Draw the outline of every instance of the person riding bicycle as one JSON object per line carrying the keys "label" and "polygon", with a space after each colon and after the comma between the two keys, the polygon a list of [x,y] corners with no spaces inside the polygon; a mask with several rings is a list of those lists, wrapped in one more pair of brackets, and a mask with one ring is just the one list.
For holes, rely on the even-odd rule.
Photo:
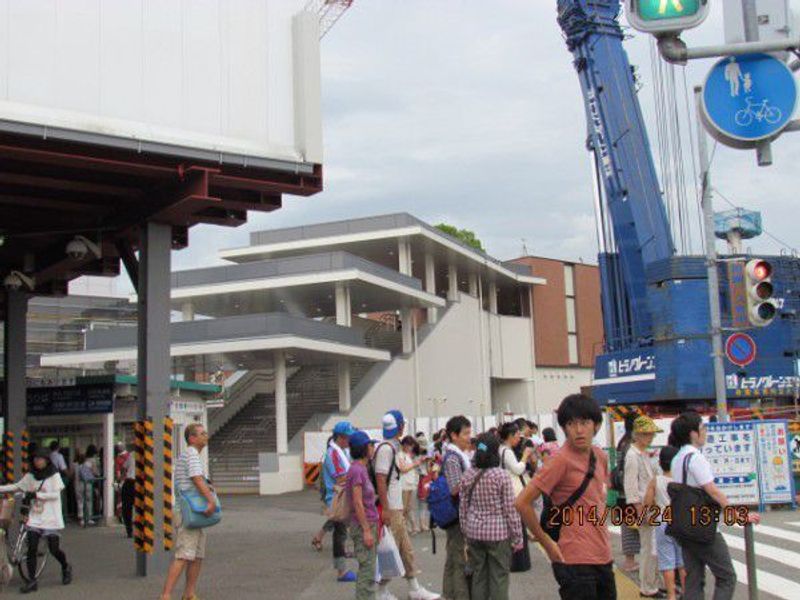
{"label": "person riding bicycle", "polygon": [[[60,531],[65,528],[62,513],[61,492],[65,487],[58,469],[54,466],[45,450],[39,450],[33,458],[33,470],[25,475],[19,482],[0,486],[0,493],[24,492],[22,504],[23,515],[27,513],[28,541],[27,563],[28,573],[33,574],[37,573],[38,544],[42,537],[46,537],[50,553],[60,564],[62,568],[62,583],[67,586],[72,580],[72,569],[60,547]],[[20,589],[23,594],[38,591],[38,582],[34,576]]]}

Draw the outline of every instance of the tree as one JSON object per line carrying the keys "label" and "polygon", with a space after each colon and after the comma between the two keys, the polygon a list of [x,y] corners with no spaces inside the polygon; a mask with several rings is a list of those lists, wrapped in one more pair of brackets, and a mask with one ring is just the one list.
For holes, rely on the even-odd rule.
{"label": "tree", "polygon": [[478,239],[473,231],[465,229],[459,229],[455,226],[444,223],[438,223],[435,227],[441,231],[461,241],[471,247],[480,251],[485,251],[482,242]]}

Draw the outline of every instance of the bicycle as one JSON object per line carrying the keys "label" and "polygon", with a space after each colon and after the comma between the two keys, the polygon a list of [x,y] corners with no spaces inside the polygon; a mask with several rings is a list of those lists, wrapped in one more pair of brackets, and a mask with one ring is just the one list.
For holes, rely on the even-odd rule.
{"label": "bicycle", "polygon": [[782,113],[779,108],[767,106],[769,101],[765,99],[760,102],[755,103],[751,97],[746,97],[745,101],[747,105],[745,108],[739,110],[735,115],[735,120],[736,124],[742,127],[746,127],[752,124],[754,119],[758,122],[766,121],[769,124],[776,124],[782,119]]}
{"label": "bicycle", "polygon": [[29,573],[27,564],[28,542],[30,531],[27,522],[31,502],[25,500],[25,494],[21,492],[15,492],[14,498],[22,498],[20,509],[19,528],[15,533],[10,525],[6,530],[6,542],[9,562],[12,568],[16,568],[24,582],[28,583],[39,578],[47,563],[48,555],[47,551],[39,550],[37,557],[37,567],[33,576]]}

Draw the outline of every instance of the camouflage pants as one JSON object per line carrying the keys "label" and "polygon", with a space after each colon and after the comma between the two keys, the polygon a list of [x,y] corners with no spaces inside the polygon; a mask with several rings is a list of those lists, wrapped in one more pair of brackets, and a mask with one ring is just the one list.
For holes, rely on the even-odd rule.
{"label": "camouflage pants", "polygon": [[362,528],[358,525],[351,526],[350,534],[354,544],[355,556],[358,562],[358,569],[356,585],[356,600],[374,600],[377,589],[377,585],[375,581],[377,553],[377,526],[372,523],[371,528],[374,542],[372,548],[368,548],[364,545]]}

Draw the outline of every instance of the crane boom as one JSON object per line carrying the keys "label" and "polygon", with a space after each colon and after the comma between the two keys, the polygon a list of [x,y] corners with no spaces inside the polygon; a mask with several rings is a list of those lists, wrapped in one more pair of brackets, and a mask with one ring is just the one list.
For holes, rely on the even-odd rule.
{"label": "crane boom", "polygon": [[674,256],[675,249],[636,92],[634,77],[623,44],[623,34],[618,21],[620,0],[558,0],[558,19],[578,73],[586,107],[589,130],[589,147],[594,152],[600,181],[604,190],[604,212],[613,233],[614,251],[601,254],[600,261],[607,282],[618,281],[603,296],[608,305],[603,305],[607,336],[612,345],[624,345],[653,336],[652,317],[647,303],[646,270],[649,265]]}

